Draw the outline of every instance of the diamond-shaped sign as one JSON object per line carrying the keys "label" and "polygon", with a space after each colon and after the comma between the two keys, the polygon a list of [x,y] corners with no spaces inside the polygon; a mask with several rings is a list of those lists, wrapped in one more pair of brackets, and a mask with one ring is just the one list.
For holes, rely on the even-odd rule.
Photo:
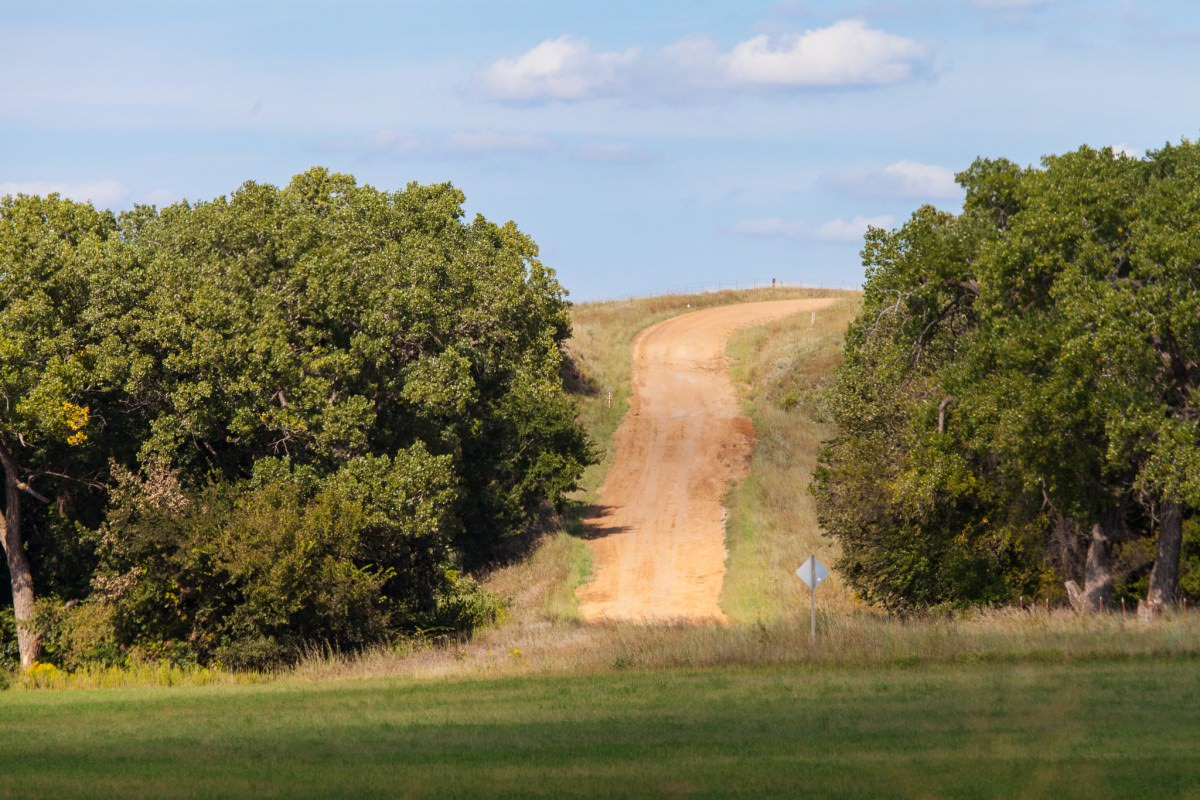
{"label": "diamond-shaped sign", "polygon": [[815,556],[810,556],[797,570],[795,574],[808,586],[813,590],[830,574],[825,565],[818,560]]}

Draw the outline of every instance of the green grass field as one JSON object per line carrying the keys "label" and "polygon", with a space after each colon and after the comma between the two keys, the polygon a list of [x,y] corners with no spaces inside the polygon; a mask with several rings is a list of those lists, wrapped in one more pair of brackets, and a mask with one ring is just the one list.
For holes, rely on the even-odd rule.
{"label": "green grass field", "polygon": [[566,797],[1200,797],[1200,662],[1173,659],[1027,665],[860,669],[737,668],[421,681],[388,679],[147,690],[5,693],[0,699],[5,744],[0,750],[0,795],[15,797]]}

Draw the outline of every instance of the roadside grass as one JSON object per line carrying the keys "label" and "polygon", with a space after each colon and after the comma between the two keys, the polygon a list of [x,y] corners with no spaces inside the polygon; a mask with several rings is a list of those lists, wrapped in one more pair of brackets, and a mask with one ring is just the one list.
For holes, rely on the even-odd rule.
{"label": "roadside grass", "polygon": [[540,677],[407,681],[394,678],[313,683],[296,677],[264,685],[150,690],[5,693],[0,699],[6,738],[0,761],[7,796],[204,798],[211,797],[726,797],[1185,797],[1200,794],[1200,760],[1195,757],[1200,720],[1200,673],[1195,659],[1160,658],[1071,664],[961,665],[919,670],[902,667],[815,670],[787,667],[645,670]]}
{"label": "roadside grass", "polygon": [[[860,298],[857,294],[813,315],[803,314],[736,333],[728,346],[733,380],[747,414],[754,422],[756,439],[751,476],[733,489],[726,501],[730,511],[727,533],[728,560],[721,605],[732,622],[744,624],[778,620],[809,612],[809,592],[793,572],[813,553],[828,566],[839,556],[834,543],[821,534],[809,488],[821,442],[833,433],[821,406],[821,392],[841,360],[844,331],[859,310]],[[818,589],[820,608],[844,613],[855,607],[851,594],[834,572]]]}
{"label": "roadside grass", "polygon": [[[600,460],[586,470],[572,505],[563,516],[561,530],[545,534],[529,558],[491,573],[483,582],[490,591],[507,601],[509,608],[505,628],[520,631],[562,627],[564,623],[580,622],[574,590],[591,576],[590,552],[580,537],[587,503],[594,500],[610,461],[612,437],[628,409],[632,379],[629,347],[637,334],[649,326],[679,314],[732,303],[819,297],[858,298],[858,292],[780,286],[775,289],[732,290],[686,295],[673,295],[578,304],[572,308],[573,335],[566,346],[569,361],[563,373],[580,407],[580,418],[594,445]],[[489,640],[496,632],[482,632]]]}
{"label": "roadside grass", "polygon": [[583,540],[564,531],[558,530],[544,536],[529,557],[491,572],[485,583],[487,590],[505,601],[505,625],[537,629],[581,621],[574,591],[587,580],[591,572],[591,553]]}
{"label": "roadside grass", "polygon": [[579,622],[507,624],[459,641],[408,643],[351,656],[313,656],[287,675],[309,681],[403,677],[415,680],[496,677],[519,675],[552,676],[643,670],[668,670],[707,668],[886,669],[899,666],[930,668],[967,664],[1082,664],[1096,661],[1171,658],[1200,660],[1200,612],[1177,613],[1150,624],[1116,615],[1079,617],[1073,611],[1040,608],[975,611],[951,616],[899,619],[885,617],[869,612],[819,612],[817,639],[811,639],[807,614],[747,625],[643,625],[623,624],[585,625]]}

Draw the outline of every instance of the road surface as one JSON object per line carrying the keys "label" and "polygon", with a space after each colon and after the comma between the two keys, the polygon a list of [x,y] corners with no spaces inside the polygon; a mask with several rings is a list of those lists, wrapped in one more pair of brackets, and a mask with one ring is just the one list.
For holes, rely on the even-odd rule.
{"label": "road surface", "polygon": [[613,457],[595,507],[586,522],[593,556],[593,580],[578,590],[581,614],[588,621],[637,621],[726,622],[718,603],[725,571],[725,512],[721,502],[733,483],[748,475],[754,438],[752,422],[742,414],[730,377],[725,351],[729,337],[736,330],[827,307],[834,299],[804,299],[737,304],[696,311],[661,322],[640,333],[631,346],[633,387],[629,411],[615,435]]}

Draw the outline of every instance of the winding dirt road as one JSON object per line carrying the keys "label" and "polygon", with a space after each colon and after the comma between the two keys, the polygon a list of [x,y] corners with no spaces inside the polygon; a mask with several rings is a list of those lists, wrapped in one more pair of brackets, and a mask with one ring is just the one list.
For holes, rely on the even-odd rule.
{"label": "winding dirt road", "polygon": [[725,571],[725,512],[721,501],[733,483],[748,475],[754,437],[752,422],[741,414],[725,355],[727,341],[735,330],[826,307],[834,300],[804,299],[737,304],[692,312],[657,324],[640,333],[632,345],[633,387],[629,411],[615,435],[613,459],[587,524],[593,556],[593,580],[578,590],[581,614],[588,621],[645,621],[726,622],[718,603]]}

